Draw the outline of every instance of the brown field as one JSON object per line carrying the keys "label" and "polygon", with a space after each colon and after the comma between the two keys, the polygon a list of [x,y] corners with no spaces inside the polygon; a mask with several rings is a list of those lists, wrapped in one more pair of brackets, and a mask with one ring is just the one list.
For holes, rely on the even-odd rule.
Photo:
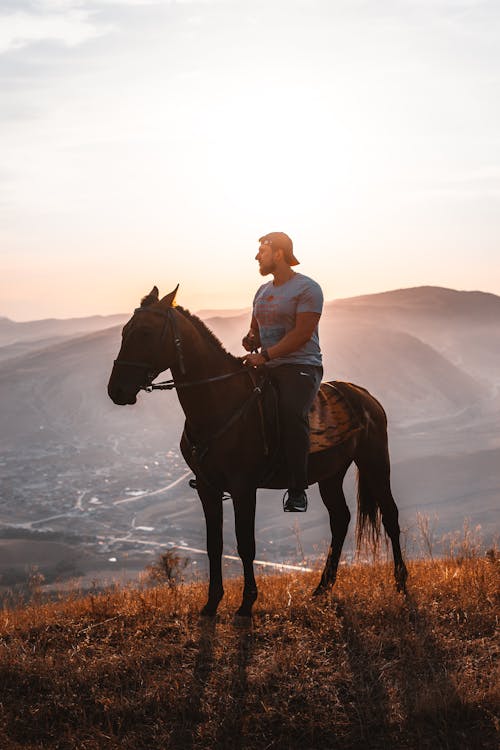
{"label": "brown field", "polygon": [[317,601],[309,596],[318,574],[267,576],[259,580],[260,594],[251,626],[233,623],[233,614],[239,603],[241,580],[229,579],[217,620],[199,621],[198,612],[204,600],[205,583],[140,589],[116,589],[97,595],[2,610],[0,617],[0,747],[4,750],[20,748],[74,750],[117,747],[121,750],[211,748],[330,750],[356,748],[497,748],[499,737],[499,677],[498,672],[499,562],[492,550],[487,556],[410,562],[409,597],[395,593],[390,566],[383,564],[342,566],[333,597]]}

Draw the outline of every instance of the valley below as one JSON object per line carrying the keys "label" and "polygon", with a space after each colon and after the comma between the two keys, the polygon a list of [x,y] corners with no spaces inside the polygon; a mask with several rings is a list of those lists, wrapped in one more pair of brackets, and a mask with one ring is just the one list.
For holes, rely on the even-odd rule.
{"label": "valley below", "polygon": [[[67,325],[46,330],[39,320],[32,334],[25,323],[17,345],[12,325],[4,341],[0,324],[0,497],[0,586],[5,590],[26,584],[34,575],[42,575],[45,588],[83,587],[135,580],[165,549],[175,549],[190,560],[184,575],[189,578],[206,577],[205,532],[201,503],[188,483],[192,476],[178,449],[184,418],[175,393],[142,394],[134,407],[115,407],[105,392],[111,364],[119,348],[121,320],[115,315],[106,328],[106,319],[93,319],[89,329],[80,322],[74,336]],[[409,557],[423,555],[430,540],[437,556],[468,534],[488,548],[497,540],[500,489],[499,382],[500,297],[428,287],[331,302],[326,307],[320,331],[325,363],[325,379],[350,380],[368,388],[383,404],[388,414],[393,492],[400,511],[403,544]],[[310,488],[308,514],[283,515],[280,491],[259,490],[256,527],[258,571],[290,566],[306,569],[320,565],[329,545],[328,515],[316,487]],[[241,354],[240,339],[248,323],[248,314],[216,315],[206,321],[230,352]],[[231,502],[224,503],[225,566],[227,574],[239,572]],[[353,517],[342,560],[349,563],[354,557],[355,473],[350,469],[343,488]],[[422,537],[422,518],[426,519],[427,537]]]}

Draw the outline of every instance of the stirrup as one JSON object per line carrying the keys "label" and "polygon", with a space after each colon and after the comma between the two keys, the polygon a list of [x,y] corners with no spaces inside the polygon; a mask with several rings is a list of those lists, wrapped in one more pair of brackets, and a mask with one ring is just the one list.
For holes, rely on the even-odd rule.
{"label": "stirrup", "polygon": [[[197,480],[196,478],[188,480],[188,484],[191,489],[197,490]],[[222,500],[224,501],[229,500],[231,499],[231,495],[227,491],[223,491]]]}
{"label": "stirrup", "polygon": [[308,507],[308,499],[305,490],[303,492],[305,499],[305,503],[304,507],[300,507],[294,506],[292,500],[291,502],[289,490],[287,490],[283,496],[283,512],[306,512]]}

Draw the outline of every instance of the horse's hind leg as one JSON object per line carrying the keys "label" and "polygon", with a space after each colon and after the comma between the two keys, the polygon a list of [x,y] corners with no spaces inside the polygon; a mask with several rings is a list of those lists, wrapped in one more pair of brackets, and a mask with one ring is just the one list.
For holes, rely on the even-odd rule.
{"label": "horse's hind leg", "polygon": [[390,488],[390,483],[388,480],[385,494],[381,494],[379,501],[379,506],[381,510],[383,525],[391,541],[394,561],[394,574],[397,590],[406,593],[406,583],[408,576],[407,569],[403,559],[400,543],[400,530],[398,518],[399,513]]}
{"label": "horse's hind leg", "polygon": [[[380,509],[385,530],[391,541],[394,561],[394,575],[398,591],[406,592],[407,569],[403,559],[400,543],[400,530],[398,518],[399,514],[398,509],[392,494],[390,482],[390,461],[387,447],[382,452],[374,451],[369,457],[355,458],[359,470],[358,489],[360,496],[364,498],[364,504],[368,503],[374,508],[377,504]],[[378,460],[374,458],[380,453]]]}
{"label": "horse's hind leg", "polygon": [[319,481],[319,488],[322,499],[329,513],[332,538],[327,558],[320,582],[315,590],[314,595],[322,594],[332,587],[336,580],[337,570],[344,541],[346,536],[351,515],[346,503],[343,488],[343,481],[348,465],[335,476]]}

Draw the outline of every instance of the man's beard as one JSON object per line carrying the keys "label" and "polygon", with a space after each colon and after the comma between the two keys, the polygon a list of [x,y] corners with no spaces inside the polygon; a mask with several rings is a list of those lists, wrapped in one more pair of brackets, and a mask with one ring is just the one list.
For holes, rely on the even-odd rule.
{"label": "man's beard", "polygon": [[265,266],[260,265],[259,268],[260,275],[265,276],[275,272],[276,267],[276,263],[272,262]]}

